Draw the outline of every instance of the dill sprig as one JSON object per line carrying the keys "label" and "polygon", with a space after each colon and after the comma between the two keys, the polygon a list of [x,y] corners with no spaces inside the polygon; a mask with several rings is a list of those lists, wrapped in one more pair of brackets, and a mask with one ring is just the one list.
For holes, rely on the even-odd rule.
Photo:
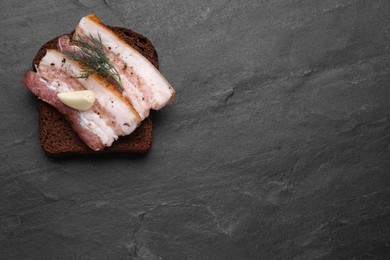
{"label": "dill sprig", "polygon": [[121,78],[119,73],[107,57],[104,50],[104,47],[101,40],[100,34],[98,34],[98,38],[94,38],[91,34],[89,37],[85,36],[75,35],[74,40],[71,42],[81,50],[72,52],[70,51],[64,51],[64,54],[69,58],[80,63],[83,68],[82,75],[78,77],[87,79],[91,74],[97,74],[108,80],[110,79],[117,83],[123,90],[124,88],[121,82]]}

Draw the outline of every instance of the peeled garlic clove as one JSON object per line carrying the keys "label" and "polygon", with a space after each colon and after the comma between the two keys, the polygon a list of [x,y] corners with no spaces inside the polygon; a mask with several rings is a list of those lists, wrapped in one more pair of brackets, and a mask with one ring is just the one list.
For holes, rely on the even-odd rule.
{"label": "peeled garlic clove", "polygon": [[92,91],[88,90],[83,90],[81,91],[74,91],[58,93],[57,95],[60,100],[66,105],[72,108],[79,110],[86,110],[90,108],[93,104],[95,100],[95,95]]}

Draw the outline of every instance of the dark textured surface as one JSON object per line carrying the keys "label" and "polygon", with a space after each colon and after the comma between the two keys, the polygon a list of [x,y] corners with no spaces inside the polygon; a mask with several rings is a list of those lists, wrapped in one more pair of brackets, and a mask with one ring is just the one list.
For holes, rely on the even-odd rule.
{"label": "dark textured surface", "polygon": [[[0,2],[0,33],[1,116],[0,157],[0,251],[1,259],[341,259],[387,259],[390,250],[390,0],[205,1],[86,1],[17,0]],[[21,84],[21,78],[39,47],[50,38],[73,29],[82,15],[96,12],[106,23],[130,28],[149,37],[159,53],[161,70],[178,92],[175,103],[155,114],[153,148],[147,156],[137,157],[118,156],[76,157],[60,160],[48,158],[39,146],[37,101]]]}

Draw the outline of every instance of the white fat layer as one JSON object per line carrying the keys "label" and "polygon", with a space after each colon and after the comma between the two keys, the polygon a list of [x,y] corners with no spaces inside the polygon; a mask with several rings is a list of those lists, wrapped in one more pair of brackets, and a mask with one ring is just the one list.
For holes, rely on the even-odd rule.
{"label": "white fat layer", "polygon": [[62,70],[69,74],[72,77],[80,77],[82,74],[82,68],[81,68],[74,62],[73,62],[60,52],[53,49],[48,49],[50,50],[47,50],[46,54],[41,60],[39,64],[40,65],[44,65],[52,67],[57,69]]}
{"label": "white fat layer", "polygon": [[113,131],[112,127],[107,126],[105,122],[95,113],[91,113],[90,111],[82,111],[84,112],[80,112],[80,125],[89,129],[100,138],[103,144],[107,146],[111,146],[111,145],[118,137]]}
{"label": "white fat layer", "polygon": [[[129,105],[118,97],[114,93],[99,82],[92,76],[87,79],[79,78],[82,73],[82,68],[75,62],[68,59],[60,52],[53,50],[48,50],[46,56],[42,60],[40,64],[49,65],[64,71],[71,76],[76,78],[85,88],[94,92],[98,103],[106,109],[112,116],[116,126],[122,131],[124,135],[128,135],[134,131],[138,125],[140,121]],[[61,85],[67,85],[62,82]],[[64,58],[66,62],[63,62]]]}
{"label": "white fat layer", "polygon": [[57,91],[58,90],[55,86],[43,79],[44,78],[39,77],[39,80],[43,83],[44,83],[46,87],[53,91]]}
{"label": "white fat layer", "polygon": [[133,73],[137,75],[145,84],[145,86],[136,86],[137,88],[146,87],[152,90],[147,92],[151,93],[149,108],[159,109],[166,105],[173,95],[173,89],[167,81],[155,67],[142,55],[137,51],[119,39],[117,35],[87,17],[83,17],[76,29],[76,33],[83,33],[86,35],[90,35],[95,38],[100,36],[103,44],[107,49],[111,48],[111,51],[115,54],[119,54],[119,58],[127,65],[127,67],[132,69]]}
{"label": "white fat layer", "polygon": [[42,76],[45,76],[46,72],[38,69],[38,74],[40,77],[40,81],[44,83],[49,89],[59,92],[68,92],[73,91],[73,88],[70,86],[65,82],[61,82],[57,79],[55,79],[51,81],[50,82],[43,79]]}

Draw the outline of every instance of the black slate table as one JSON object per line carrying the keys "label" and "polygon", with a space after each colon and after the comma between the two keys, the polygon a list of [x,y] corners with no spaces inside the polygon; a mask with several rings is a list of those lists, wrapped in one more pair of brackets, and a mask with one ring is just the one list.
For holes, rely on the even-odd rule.
{"label": "black slate table", "polygon": [[[38,0],[30,1],[17,0],[0,2],[1,147],[0,156],[0,259],[390,259],[390,0],[345,0],[171,1],[78,0],[60,1]],[[96,12],[106,23],[130,28],[148,37],[158,49],[161,71],[177,90],[175,104],[155,113],[153,148],[147,156],[81,156],[64,159],[51,159],[42,150],[39,143],[37,100],[21,84],[23,73],[30,68],[31,61],[39,47],[49,39],[72,30],[81,17]]]}

